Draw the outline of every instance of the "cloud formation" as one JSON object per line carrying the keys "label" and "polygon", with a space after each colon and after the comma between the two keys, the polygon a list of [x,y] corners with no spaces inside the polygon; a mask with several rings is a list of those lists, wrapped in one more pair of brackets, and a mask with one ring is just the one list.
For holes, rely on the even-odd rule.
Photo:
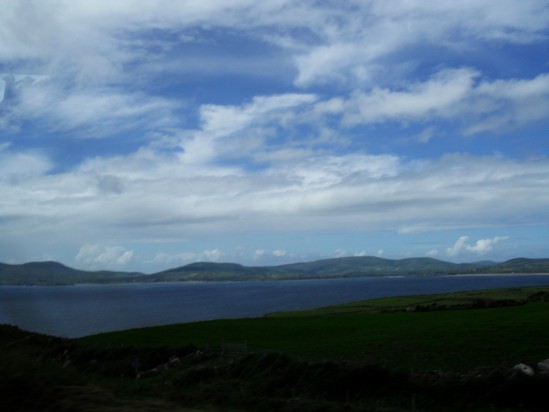
{"label": "cloud formation", "polygon": [[[195,2],[176,3],[163,1],[133,3],[124,1],[114,3],[103,0],[73,3],[62,0],[27,1],[4,4],[1,22],[5,38],[0,49],[0,59],[6,62],[29,60],[37,73],[51,76],[51,85],[26,93],[17,112],[19,116],[32,114],[73,132],[78,128],[105,120],[110,128],[138,121],[146,114],[146,124],[161,118],[160,124],[177,124],[179,104],[156,95],[140,79],[146,74],[147,62],[157,60],[165,62],[162,69],[171,62],[166,57],[186,43],[207,45],[212,28],[237,30],[244,39],[254,38],[294,59],[297,71],[294,82],[303,88],[335,82],[350,90],[362,89],[348,100],[351,111],[345,122],[376,121],[400,115],[407,117],[421,117],[428,113],[449,114],[448,110],[455,103],[469,103],[462,100],[471,90],[473,79],[479,75],[474,69],[452,68],[440,71],[426,82],[404,85],[404,92],[388,88],[391,79],[402,86],[403,76],[415,68],[403,50],[415,47],[420,56],[423,49],[436,46],[450,53],[461,48],[475,54],[481,46],[495,43],[526,44],[545,40],[549,12],[543,1],[531,0],[518,3],[513,1],[466,2],[456,7],[450,0],[427,5],[420,1],[396,1],[387,6],[379,1],[351,2],[344,7],[310,2],[269,1],[259,4],[249,1],[225,2],[211,1],[206,5]],[[513,80],[515,86],[507,87],[503,78],[479,87],[478,93],[513,102],[520,98],[511,90],[524,89],[521,79]],[[494,128],[496,113],[491,117],[468,129],[469,133]],[[524,121],[539,106],[533,102],[510,120]],[[206,119],[210,110],[229,115],[230,107],[203,106],[202,111]],[[136,83],[147,93],[137,93],[127,86]],[[155,37],[163,31],[176,32],[174,37]],[[238,125],[250,113],[240,112],[241,118],[232,118]],[[85,136],[94,137],[101,134],[96,128]],[[512,105],[515,110],[525,107],[521,102]],[[189,51],[183,50],[182,67]],[[305,29],[309,36],[296,35]],[[536,82],[546,83],[543,74]],[[547,103],[547,93],[539,103]],[[208,67],[218,66],[211,60]],[[471,38],[480,43],[474,47]],[[255,56],[259,60],[271,56]],[[523,95],[527,103],[533,100]]]}
{"label": "cloud formation", "polygon": [[[492,256],[503,239],[491,236],[504,230],[514,242],[521,242],[512,232],[522,227],[542,245],[546,239],[534,229],[549,222],[549,180],[548,139],[549,76],[545,52],[549,39],[549,7],[545,0],[427,1],[417,0],[327,2],[278,0],[194,1],[29,0],[5,2],[0,15],[0,229],[4,239],[0,241],[0,261],[47,255],[76,258],[79,264],[133,266],[146,261],[157,267],[196,260],[244,259],[264,262],[330,254],[335,250],[376,251],[405,257],[415,243],[400,243],[420,233],[433,240],[422,245],[421,254],[433,255],[446,249],[450,258],[466,254]],[[392,233],[390,242],[374,246],[369,239],[372,232]],[[367,242],[354,246],[329,243],[346,236]],[[462,238],[450,248],[458,234],[478,233],[479,241]],[[285,244],[295,234],[293,249]]]}
{"label": "cloud formation", "polygon": [[75,256],[75,260],[80,263],[90,264],[94,266],[103,267],[107,267],[115,265],[126,265],[134,258],[134,252],[119,246],[104,246],[96,244],[86,244],[81,247],[79,253]]}
{"label": "cloud formation", "polygon": [[486,239],[480,239],[473,243],[469,243],[469,236],[461,236],[452,247],[447,249],[447,254],[452,257],[454,257],[464,253],[470,253],[474,254],[481,255],[485,254],[491,251],[496,244],[502,241],[509,239],[507,236],[502,237],[498,236],[492,238]]}

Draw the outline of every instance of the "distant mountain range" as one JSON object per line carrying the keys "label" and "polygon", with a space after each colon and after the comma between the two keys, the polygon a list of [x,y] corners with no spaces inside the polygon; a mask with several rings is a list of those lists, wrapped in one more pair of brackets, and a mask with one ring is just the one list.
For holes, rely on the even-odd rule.
{"label": "distant mountain range", "polygon": [[549,259],[538,259],[516,258],[501,263],[488,261],[458,264],[430,258],[410,258],[397,260],[385,259],[377,257],[345,257],[276,266],[247,266],[231,263],[198,262],[149,275],[136,272],[96,271],[84,271],[71,268],[57,262],[34,262],[16,265],[0,263],[0,285],[69,285],[91,283],[132,283],[155,282],[241,280],[272,280],[295,279],[330,278],[377,276],[443,275],[492,273],[549,273]]}
{"label": "distant mountain range", "polygon": [[140,273],[130,272],[96,271],[84,271],[68,267],[58,262],[47,261],[43,262],[33,262],[15,265],[0,263],[0,285],[67,285],[91,283],[102,283],[133,282],[145,275]]}

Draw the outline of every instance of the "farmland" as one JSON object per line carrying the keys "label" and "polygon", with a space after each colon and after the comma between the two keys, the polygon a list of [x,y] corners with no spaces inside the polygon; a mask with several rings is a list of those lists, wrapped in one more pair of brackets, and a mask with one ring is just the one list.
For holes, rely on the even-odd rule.
{"label": "farmland", "polygon": [[[514,365],[522,362],[533,365],[549,357],[549,286],[379,299],[297,312],[274,313],[261,318],[209,321],[130,330],[90,336],[75,340],[33,334],[3,325],[0,340],[2,347],[0,389],[3,394],[2,405],[10,410],[123,411],[127,410],[204,411],[345,411],[483,411],[544,410],[549,380],[546,375],[525,376],[513,370]],[[228,345],[243,351],[229,354],[220,350]]]}

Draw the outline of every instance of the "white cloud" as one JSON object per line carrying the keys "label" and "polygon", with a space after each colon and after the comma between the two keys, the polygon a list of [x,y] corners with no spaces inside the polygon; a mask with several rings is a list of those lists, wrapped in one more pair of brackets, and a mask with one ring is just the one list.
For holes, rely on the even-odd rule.
{"label": "white cloud", "polygon": [[[5,4],[0,22],[5,40],[0,47],[0,58],[11,60],[45,58],[58,70],[62,68],[83,81],[111,80],[121,76],[129,63],[147,61],[149,36],[140,35],[154,29],[180,33],[179,38],[200,39],[197,30],[213,28],[233,29],[250,38],[260,38],[281,48],[295,57],[297,70],[296,83],[303,86],[330,81],[369,81],[372,75],[388,72],[380,68],[382,59],[398,59],[398,52],[415,45],[438,44],[447,48],[460,47],[466,38],[478,41],[533,42],[544,37],[549,14],[543,0],[511,1],[460,2],[459,7],[450,1],[440,1],[435,5],[417,1],[393,1],[387,6],[384,1],[350,2],[345,6],[312,2],[268,1],[256,2],[248,0],[234,1],[229,4],[223,1],[193,2],[148,1],[136,3],[124,0],[113,2],[98,0],[92,3],[61,0],[35,1]],[[300,37],[296,34],[304,31],[310,35]]]}
{"label": "white cloud", "polygon": [[290,262],[296,260],[296,255],[290,253],[285,250],[279,249],[272,251],[268,251],[264,249],[255,249],[242,246],[234,247],[229,247],[226,249],[207,249],[197,252],[184,252],[172,254],[163,252],[159,252],[155,254],[153,259],[146,261],[147,264],[162,268],[179,266],[201,261],[214,262],[226,261],[229,262],[242,262],[249,265],[264,265],[279,264],[282,262]]}
{"label": "white cloud", "polygon": [[163,252],[157,252],[152,261],[147,263],[159,264],[163,266],[170,266],[177,265],[186,264],[197,261],[198,254],[193,252],[183,252],[175,254],[171,254]]}
{"label": "white cloud", "polygon": [[432,249],[427,252],[426,252],[425,256],[428,257],[434,258],[438,256],[439,254],[439,253],[438,249]]}
{"label": "white cloud", "polygon": [[481,239],[477,240],[474,244],[469,242],[469,236],[461,236],[452,247],[447,249],[447,255],[454,257],[464,253],[474,253],[472,254],[482,255],[492,251],[495,244],[508,239],[508,236],[502,237],[497,236],[493,238]]}
{"label": "white cloud", "polygon": [[351,99],[349,103],[349,110],[345,111],[344,124],[368,123],[396,119],[403,121],[409,119],[431,117],[445,117],[453,114],[455,105],[461,103],[466,99],[472,88],[474,80],[478,73],[470,69],[455,69],[453,70],[445,70],[436,74],[433,78],[426,82],[410,85],[407,91],[392,91],[385,89],[374,88],[370,93],[357,92]]}
{"label": "white cloud", "polygon": [[[2,15],[1,20],[3,41],[0,46],[0,58],[5,59],[11,59],[42,58],[53,52],[55,39],[51,29],[54,24],[56,14],[52,13],[51,2],[33,2],[32,7],[27,7],[28,4],[17,2],[8,2],[2,5]],[[44,16],[50,16],[50,19],[44,19]],[[53,22],[52,26],[49,22]]]}
{"label": "white cloud", "polygon": [[218,249],[212,249],[210,250],[204,250],[201,255],[204,256],[205,260],[210,261],[218,261],[225,255]]}
{"label": "white cloud", "polygon": [[[482,115],[464,130],[466,134],[473,134],[485,131],[499,130],[511,128],[538,121],[547,119],[547,112],[545,108],[549,106],[549,74],[545,73],[530,79],[519,79],[499,80],[481,83],[476,89],[471,100],[471,107]],[[482,102],[482,106],[475,105],[475,101]]]}
{"label": "white cloud", "polygon": [[111,136],[124,130],[130,130],[139,126],[145,130],[151,130],[171,127],[175,122],[173,113],[183,105],[165,98],[148,96],[142,93],[130,92],[109,88],[102,88],[98,87],[65,91],[61,95],[52,83],[26,88],[21,92],[17,105],[11,108],[11,117],[13,122],[29,119],[42,121],[46,128],[51,131],[70,132],[72,137],[89,137],[94,138]]}
{"label": "white cloud", "polygon": [[349,66],[356,64],[356,57],[361,51],[361,47],[357,45],[341,43],[337,44],[323,45],[315,48],[311,51],[304,55],[296,57],[296,63],[299,73],[295,81],[296,85],[305,87],[317,82],[324,82],[341,81],[345,80],[342,70]]}
{"label": "white cloud", "polygon": [[10,144],[6,143],[0,146],[0,182],[5,181],[13,183],[39,176],[42,176],[54,168],[53,162],[45,155],[37,151],[20,151],[10,150]]}
{"label": "white cloud", "polygon": [[13,98],[16,93],[38,84],[47,80],[47,76],[29,74],[11,73],[0,73],[0,104],[5,106],[10,103],[8,98]]}
{"label": "white cloud", "polygon": [[[176,157],[157,154],[137,152],[130,156],[91,161],[77,171],[53,175],[42,175],[47,166],[35,172],[32,178],[23,179],[15,187],[8,182],[1,183],[0,216],[18,216],[17,221],[3,222],[3,233],[9,237],[8,229],[16,222],[20,232],[37,239],[48,234],[53,224],[59,237],[78,240],[78,232],[92,236],[110,236],[126,243],[135,237],[150,238],[172,238],[179,233],[191,234],[239,231],[330,229],[393,229],[408,233],[413,227],[426,231],[463,225],[535,224],[546,221],[549,201],[546,189],[549,185],[549,163],[543,159],[518,161],[495,157],[447,156],[430,161],[410,162],[395,156],[368,156],[346,155],[308,161],[273,163],[269,169],[219,177],[213,174],[199,175],[192,173]],[[36,165],[36,158],[29,158],[15,169]],[[84,241],[95,244],[91,238]]]}
{"label": "white cloud", "polygon": [[374,180],[386,177],[396,176],[399,170],[400,162],[396,156],[386,155],[381,155],[375,156],[369,155],[352,154],[345,156],[325,156],[317,155],[305,160],[297,159],[290,159],[286,164],[282,163],[286,169],[281,168],[279,172],[286,172],[291,179],[299,178],[307,187],[328,187],[348,179],[372,179]]}
{"label": "white cloud", "polygon": [[134,253],[132,250],[128,250],[120,246],[104,246],[96,244],[86,244],[80,248],[80,250],[75,258],[76,262],[87,264],[101,266],[126,265],[134,259]]}
{"label": "white cloud", "polygon": [[268,96],[256,96],[250,103],[240,106],[203,105],[200,110],[201,119],[203,123],[202,132],[215,137],[222,136],[226,136],[243,129],[255,121],[262,120],[265,115],[270,115],[293,109],[304,104],[308,104],[313,102],[318,98],[313,94],[300,94],[291,93],[287,94]]}
{"label": "white cloud", "polygon": [[105,91],[104,93],[96,92],[90,93],[86,92],[68,96],[61,101],[55,109],[58,114],[58,118],[68,120],[68,126],[76,126],[87,125],[101,119],[107,119],[111,118],[116,121],[130,121],[130,119],[138,119],[148,122],[152,119],[151,113],[157,114],[163,110],[169,110],[171,105],[167,100],[159,98],[154,99],[149,96],[134,94],[118,94],[115,92]]}
{"label": "white cloud", "polygon": [[[134,264],[140,257],[123,247],[102,246],[105,238],[114,239],[120,245],[138,242],[172,242],[183,234],[187,238],[214,239],[234,232],[250,234],[319,231],[388,231],[415,228],[424,232],[471,227],[499,227],[503,225],[544,225],[548,221],[549,199],[549,164],[546,159],[510,160],[498,157],[452,156],[416,163],[395,156],[385,160],[389,172],[372,171],[370,163],[382,162],[383,158],[344,156],[332,160],[347,167],[331,167],[328,162],[274,163],[265,171],[247,172],[222,178],[216,176],[189,174],[176,158],[157,154],[145,160],[136,152],[134,157],[105,159],[83,170],[54,175],[38,174],[18,181],[16,185],[0,180],[0,226],[5,239],[10,239],[11,248],[24,248],[31,237],[34,247],[49,250],[47,245],[62,244],[69,249],[74,243],[88,243],[78,254],[77,262],[96,268],[119,265],[126,261]],[[205,247],[200,251],[155,256],[153,264],[164,268],[204,260],[216,261],[240,259],[221,241],[219,248]],[[494,249],[504,238],[496,237],[471,241],[463,239],[447,251],[449,256],[483,255]],[[270,264],[296,255],[286,248],[256,256],[258,261]],[[318,178],[302,179],[304,175]]]}
{"label": "white cloud", "polygon": [[[445,137],[445,124],[466,135],[505,130],[546,120],[549,103],[549,75],[537,67],[521,72],[501,66],[501,78],[495,79],[477,63],[487,48],[497,49],[505,59],[509,43],[514,47],[548,40],[549,11],[545,0],[425,1],[415,0],[330,2],[275,0],[195,1],[30,0],[4,3],[0,17],[0,61],[18,73],[31,73],[49,78],[17,89],[17,98],[0,108],[0,135],[13,143],[0,141],[0,233],[9,241],[31,237],[44,244],[53,238],[64,244],[103,245],[103,239],[126,245],[135,238],[175,239],[181,236],[268,230],[399,230],[403,233],[465,227],[494,227],[506,224],[535,225],[549,221],[549,164],[542,145],[540,158],[511,160],[496,156],[450,155],[430,158],[435,134]],[[188,77],[208,64],[208,76],[248,74],[245,67],[267,69],[276,58],[295,65],[262,85],[261,93],[250,81],[236,92],[212,90]],[[408,130],[426,151],[421,162],[398,154],[400,149],[373,128],[395,124]],[[122,137],[112,144],[94,141],[94,155],[81,161],[81,154],[62,149],[63,138]],[[197,259],[221,259],[232,255],[221,248],[156,256],[158,260],[181,262]],[[129,259],[126,251],[97,248],[95,258],[81,254],[81,259]],[[479,254],[496,244],[466,241],[456,251]],[[244,41],[237,60],[232,51],[219,53],[235,42]],[[71,154],[76,166],[53,163]],[[188,52],[207,45],[213,46],[204,56]]]}
{"label": "white cloud", "polygon": [[534,42],[547,36],[545,31],[549,20],[549,12],[543,1],[532,0],[524,2],[504,1],[463,2],[441,1],[435,3],[416,0],[399,0],[388,2],[383,1],[357,2],[349,6],[354,8],[353,12],[346,14],[330,10],[333,15],[331,19],[327,17],[328,11],[309,25],[321,40],[296,56],[296,64],[299,70],[296,82],[300,87],[329,82],[347,82],[351,84],[371,84],[375,81],[381,81],[395,75],[401,61],[398,57],[407,49],[426,47],[434,44],[446,49],[475,50],[474,44],[499,42],[522,43]]}
{"label": "white cloud", "polygon": [[334,253],[334,256],[338,258],[340,257],[344,257],[349,255],[347,251],[343,249],[336,249]]}
{"label": "white cloud", "polygon": [[[247,129],[258,127],[278,126],[284,123],[290,117],[294,117],[296,112],[301,106],[311,104],[318,98],[311,94],[284,94],[269,96],[256,96],[251,102],[238,106],[204,105],[200,108],[201,129],[195,132],[192,139],[186,139],[181,143],[184,150],[182,160],[186,163],[193,166],[208,165],[210,161],[222,154],[242,157],[247,155],[246,150],[246,143],[241,138]],[[229,144],[228,139],[236,137],[239,141]],[[251,149],[256,148],[261,141],[256,144],[251,143]],[[237,153],[231,152],[236,149]]]}
{"label": "white cloud", "polygon": [[450,256],[455,256],[461,253],[462,253],[463,250],[467,250],[468,246],[467,242],[469,241],[469,237],[467,236],[461,236],[452,247],[447,249],[447,254]]}
{"label": "white cloud", "polygon": [[[152,1],[135,3],[125,0],[118,1],[72,2],[65,0],[31,1],[4,5],[0,21],[4,41],[0,47],[0,59],[10,62],[31,61],[37,74],[50,75],[51,81],[41,87],[26,90],[22,101],[9,116],[15,119],[40,119],[57,131],[71,132],[74,136],[97,137],[130,129],[137,124],[144,128],[183,127],[182,104],[153,95],[138,82],[161,81],[150,73],[151,61],[161,65],[161,73],[172,72],[192,57],[182,50],[175,60],[167,59],[180,44],[181,38],[200,41],[204,32],[228,29],[253,42],[267,42],[278,48],[282,59],[294,58],[296,71],[295,84],[305,87],[329,83],[343,84],[346,90],[358,90],[344,106],[341,98],[329,98],[317,111],[345,113],[345,123],[350,125],[396,119],[400,121],[433,117],[461,116],[470,102],[484,96],[492,106],[507,102],[507,111],[491,110],[465,129],[468,134],[543,118],[548,99],[540,90],[546,90],[546,77],[540,76],[533,81],[517,79],[483,83],[476,89],[473,84],[479,73],[471,69],[444,69],[427,81],[412,83],[404,82],[401,75],[415,65],[404,51],[411,47],[418,48],[436,46],[445,49],[474,48],[477,42],[531,43],[547,37],[545,30],[549,21],[549,12],[543,0],[463,2],[457,7],[452,1],[439,1],[436,5],[415,1],[394,1],[388,6],[383,1],[351,2],[345,6],[328,3],[279,1],[191,2]],[[214,150],[210,138],[237,132],[272,115],[273,110],[295,108],[299,104],[310,103],[314,96],[288,93],[280,96],[254,98],[251,104],[233,106],[203,105],[199,113],[203,123],[199,136],[186,142],[186,149],[198,158],[209,158]],[[156,31],[178,34],[161,42],[152,35]],[[246,57],[254,67],[254,59],[272,61],[273,55]],[[226,71],[226,64],[208,64],[219,73]]]}
{"label": "white cloud", "polygon": [[[342,106],[336,106],[342,115],[342,124],[348,126],[395,121],[405,124],[410,121],[450,120],[462,125],[463,134],[470,135],[486,131],[500,131],[547,119],[545,107],[549,106],[549,74],[542,74],[530,79],[512,79],[475,82],[479,75],[478,71],[468,68],[461,69],[447,69],[437,73],[431,78],[424,82],[408,84],[404,90],[393,90],[389,88],[374,88],[369,92],[358,91],[351,95]],[[417,138],[419,142],[426,143],[433,137],[434,131],[433,127],[427,127]]]}
{"label": "white cloud", "polygon": [[172,254],[163,252],[157,252],[152,260],[147,263],[163,266],[162,267],[188,264],[201,261],[208,261],[217,262],[227,255],[226,253],[218,249],[209,249],[199,252],[191,252],[189,251]]}

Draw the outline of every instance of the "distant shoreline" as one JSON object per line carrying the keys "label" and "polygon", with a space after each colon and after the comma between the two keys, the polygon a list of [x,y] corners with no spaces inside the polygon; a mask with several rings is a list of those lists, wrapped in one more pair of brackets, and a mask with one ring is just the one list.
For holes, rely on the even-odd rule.
{"label": "distant shoreline", "polygon": [[231,263],[197,262],[152,274],[144,274],[139,272],[87,271],[72,268],[57,262],[33,262],[16,265],[0,263],[0,285],[10,285],[63,286],[78,284],[112,284],[182,282],[238,281],[267,281],[317,279],[332,279],[372,277],[441,276],[465,276],[516,274],[540,274],[549,273],[549,259],[537,259],[517,258],[502,262],[489,262],[455,263],[429,258],[410,258],[395,260],[364,256],[365,257],[346,257],[274,266],[247,266]]}
{"label": "distant shoreline", "polygon": [[506,276],[510,277],[515,276],[549,276],[549,273],[543,272],[531,272],[520,273],[485,273],[463,274],[425,274],[393,275],[368,275],[346,276],[316,277],[300,277],[276,278],[258,278],[236,279],[217,279],[195,280],[166,280],[144,281],[133,280],[127,281],[115,281],[56,284],[0,284],[0,287],[43,287],[47,288],[56,287],[75,287],[108,286],[151,285],[185,284],[238,283],[289,282],[333,280],[357,279],[390,279],[440,277],[473,277],[490,276],[499,277]]}

